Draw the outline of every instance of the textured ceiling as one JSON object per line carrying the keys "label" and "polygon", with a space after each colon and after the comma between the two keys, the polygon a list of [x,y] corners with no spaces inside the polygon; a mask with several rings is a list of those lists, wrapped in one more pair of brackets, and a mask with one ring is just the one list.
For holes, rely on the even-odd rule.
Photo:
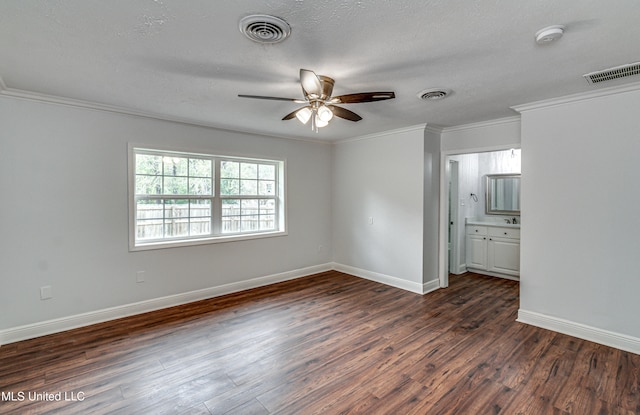
{"label": "textured ceiling", "polygon": [[[509,106],[640,80],[638,76],[591,86],[582,78],[582,74],[640,60],[640,1],[545,0],[525,1],[484,0],[360,1],[297,0],[264,1],[160,0],[3,0],[0,4],[0,77],[4,83],[4,93],[44,95],[91,102],[217,127],[293,138],[335,140],[426,123],[442,126],[452,126],[516,115]],[[372,91],[396,91],[396,100],[346,105],[365,119],[356,123],[337,118],[316,134],[296,120],[280,121],[283,116],[299,106],[292,102],[241,99],[236,94],[270,95],[302,98],[298,77],[300,67],[335,78],[334,95]],[[246,38],[238,29],[238,20],[251,13],[271,14],[285,19],[292,27],[291,37],[278,44],[259,44]],[[554,43],[541,46],[533,41],[536,30],[554,24],[566,25],[565,37]],[[445,100],[430,102],[417,99],[418,92],[431,87],[449,88],[454,92]]]}

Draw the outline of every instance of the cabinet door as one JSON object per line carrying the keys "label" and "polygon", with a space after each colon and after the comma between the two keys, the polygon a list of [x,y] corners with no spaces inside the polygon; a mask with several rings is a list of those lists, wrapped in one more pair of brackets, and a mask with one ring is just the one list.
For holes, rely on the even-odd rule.
{"label": "cabinet door", "polygon": [[487,245],[488,257],[488,271],[498,272],[511,275],[519,276],[520,260],[520,244],[518,240],[490,237]]}
{"label": "cabinet door", "polygon": [[471,235],[467,235],[466,254],[466,266],[470,268],[474,268],[486,270],[487,268],[487,236]]}

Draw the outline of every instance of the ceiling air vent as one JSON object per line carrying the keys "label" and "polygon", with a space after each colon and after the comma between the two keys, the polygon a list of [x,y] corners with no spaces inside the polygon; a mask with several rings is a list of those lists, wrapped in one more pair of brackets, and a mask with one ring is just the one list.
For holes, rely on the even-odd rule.
{"label": "ceiling air vent", "polygon": [[268,15],[251,15],[240,19],[239,26],[240,31],[253,41],[261,43],[276,43],[284,41],[291,34],[291,28],[287,22],[277,17]]}
{"label": "ceiling air vent", "polygon": [[421,99],[430,101],[443,99],[450,94],[450,90],[445,89],[441,88],[430,88],[432,89],[427,89],[420,92],[416,95]]}
{"label": "ceiling air vent", "polygon": [[589,73],[582,76],[591,84],[622,78],[635,75],[640,75],[640,62],[635,62],[637,63],[628,64],[611,68],[605,70]]}

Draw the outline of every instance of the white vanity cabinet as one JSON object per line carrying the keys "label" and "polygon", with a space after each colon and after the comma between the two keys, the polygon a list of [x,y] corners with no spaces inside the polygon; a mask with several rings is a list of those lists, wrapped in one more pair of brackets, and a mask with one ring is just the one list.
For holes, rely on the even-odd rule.
{"label": "white vanity cabinet", "polygon": [[466,224],[466,265],[468,270],[479,273],[513,279],[518,279],[520,272],[520,228],[512,226]]}

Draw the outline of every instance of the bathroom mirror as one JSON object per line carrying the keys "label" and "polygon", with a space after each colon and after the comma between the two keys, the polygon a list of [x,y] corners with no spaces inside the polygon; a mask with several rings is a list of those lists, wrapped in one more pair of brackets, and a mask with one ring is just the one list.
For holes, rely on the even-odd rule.
{"label": "bathroom mirror", "polygon": [[520,184],[521,174],[494,174],[486,176],[486,199],[485,208],[486,214],[507,215],[520,215]]}

